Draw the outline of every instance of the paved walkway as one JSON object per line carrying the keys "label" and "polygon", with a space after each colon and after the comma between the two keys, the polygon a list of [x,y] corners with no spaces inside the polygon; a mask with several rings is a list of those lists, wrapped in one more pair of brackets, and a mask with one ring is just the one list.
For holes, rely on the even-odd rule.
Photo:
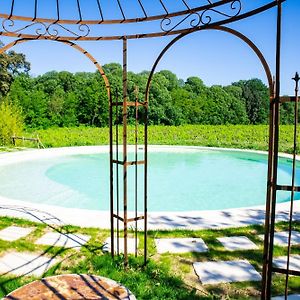
{"label": "paved walkway", "polygon": [[[252,281],[261,281],[261,276],[257,270],[246,260],[233,260],[229,261],[207,261],[195,262],[193,265],[195,273],[203,285],[235,282]],[[4,275],[9,274],[20,276],[26,276],[33,275],[38,277],[42,277],[44,273],[56,264],[60,262],[60,258],[54,255],[52,256],[46,253],[35,253],[10,251],[0,256],[0,274]],[[209,248],[201,238],[161,238],[155,240],[156,249],[159,254],[167,253],[208,252]],[[90,236],[81,234],[56,232],[47,230],[41,237],[33,242],[38,245],[44,245],[68,248],[79,248],[85,245],[89,241]],[[243,236],[236,236],[226,237],[216,238],[224,249],[230,251],[245,251],[258,249],[257,245],[247,237]],[[0,238],[9,242],[13,242],[19,239],[25,239],[33,233],[35,228],[30,227],[10,226],[0,230]],[[294,270],[300,270],[300,255],[292,255],[290,261],[290,268]],[[274,265],[283,268],[286,266],[286,257],[274,257]],[[128,249],[129,253],[135,253],[135,239],[128,239]],[[110,237],[105,242],[103,250],[110,251]],[[286,232],[278,232],[276,237],[282,237],[284,242],[286,237]],[[120,253],[123,253],[123,238],[120,241]],[[295,237],[299,237],[299,232],[293,231]],[[300,240],[294,239],[294,244],[300,244]],[[289,299],[298,299],[294,296]],[[282,247],[287,245],[282,242]]]}
{"label": "paved walkway", "polygon": [[[148,230],[162,230],[183,229],[190,230],[213,229],[220,229],[246,226],[254,224],[264,224],[265,212],[265,207],[251,207],[253,208],[234,209],[218,211],[204,211],[182,212],[171,212],[149,213],[148,218]],[[83,210],[85,209],[68,208],[39,204],[39,205],[31,203],[9,199],[0,196],[0,216],[5,216],[21,218],[37,222],[41,222],[54,225],[67,224],[82,227],[90,227],[110,229],[110,212]],[[288,221],[289,211],[288,203],[284,203],[277,205],[276,221]],[[294,219],[300,221],[300,205],[295,208]],[[142,229],[143,225],[142,221],[138,221],[138,227]],[[132,216],[129,212],[129,218]]]}
{"label": "paved walkway", "polygon": [[[35,276],[40,277],[61,260],[55,255],[50,256],[45,249],[45,252],[41,252],[37,253],[33,252],[23,252],[11,251],[4,253],[0,257],[0,274],[3,275],[11,274],[19,276]],[[48,232],[34,242],[35,244],[42,245],[67,248],[73,248],[78,249],[86,244],[91,237],[87,235],[55,232]],[[35,228],[30,227],[10,226],[0,230],[0,239],[9,242],[13,242],[22,239],[26,239],[31,233],[35,231]]]}

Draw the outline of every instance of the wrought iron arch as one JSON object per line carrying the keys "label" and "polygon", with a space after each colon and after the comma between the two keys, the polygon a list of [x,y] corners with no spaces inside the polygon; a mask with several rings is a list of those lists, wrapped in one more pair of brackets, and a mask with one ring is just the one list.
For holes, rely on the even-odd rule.
{"label": "wrought iron arch", "polygon": [[[96,68],[99,72],[104,81],[109,101],[111,101],[111,90],[109,81],[101,65],[90,53],[80,46],[79,45],[67,40],[52,40],[52,39],[48,41],[53,41],[65,44],[75,49],[80,52],[85,56],[94,64]],[[36,41],[36,39],[29,39],[23,38],[14,41],[8,44],[1,48],[0,49],[0,54],[1,54],[19,44],[34,41]]]}
{"label": "wrought iron arch", "polygon": [[[141,0],[136,1],[134,9],[127,4],[123,3],[119,0],[109,1],[109,7],[115,11],[115,18],[106,15],[102,2],[98,0],[94,2],[93,11],[98,14],[98,18],[94,18],[90,14],[86,13],[86,3],[77,1],[77,7],[71,7],[75,18],[63,18],[64,12],[62,6],[62,0],[57,0],[50,5],[53,12],[50,17],[42,16],[39,10],[40,0],[34,0],[35,4],[31,9],[30,13],[23,15],[16,14],[16,4],[14,0],[9,0],[10,8],[3,12],[0,11],[0,35],[21,38],[49,39],[62,40],[87,40],[91,41],[108,40],[133,39],[157,37],[181,34],[199,27],[206,28],[214,26],[219,26],[245,19],[268,10],[286,0],[269,0],[266,4],[262,5],[257,4],[253,9],[244,9],[243,4],[243,0],[220,0],[216,1],[206,0],[199,1],[192,5],[188,4],[186,0],[174,0],[172,5],[168,5],[161,0],[154,5],[158,12],[153,12],[148,6],[143,4]],[[121,29],[121,34],[112,35],[108,34],[96,34],[97,30],[108,25],[119,25]],[[153,26],[153,30],[150,32],[142,28],[133,34],[126,28],[127,24],[136,24],[137,27],[146,22]],[[134,17],[132,11],[139,11]],[[178,9],[178,3],[181,4],[181,9]]]}
{"label": "wrought iron arch", "polygon": [[269,66],[264,56],[257,46],[247,37],[238,31],[224,26],[213,26],[215,27],[202,28],[198,28],[192,31],[187,32],[180,35],[176,37],[163,49],[154,63],[148,78],[146,89],[145,98],[145,102],[149,103],[149,95],[152,79],[158,65],[161,60],[168,51],[174,45],[183,38],[190,34],[201,31],[206,30],[216,30],[229,33],[233,35],[241,40],[247,44],[253,51],[255,53],[264,69],[267,78],[269,89],[270,96],[270,100],[274,99],[274,88],[273,77]]}

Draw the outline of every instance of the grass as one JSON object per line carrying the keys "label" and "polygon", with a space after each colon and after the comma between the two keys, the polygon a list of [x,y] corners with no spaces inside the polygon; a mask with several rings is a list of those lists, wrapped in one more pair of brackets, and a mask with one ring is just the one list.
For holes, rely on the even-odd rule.
{"label": "grass", "polygon": [[[267,125],[221,125],[217,126],[211,125],[185,125],[181,126],[149,126],[149,144],[164,145],[182,145],[218,147],[264,150],[268,150],[268,131],[269,129]],[[45,147],[87,146],[92,145],[107,145],[109,136],[108,128],[79,127],[75,128],[51,128],[44,130],[27,131],[26,136],[31,137],[39,136]],[[291,153],[293,145],[293,127],[290,125],[280,125],[280,137],[279,150],[282,152]],[[134,127],[128,126],[129,138],[129,143],[134,143]],[[34,144],[26,143],[19,141],[18,146],[25,146],[34,147]],[[143,128],[139,126],[139,136],[143,137]],[[123,136],[120,134],[120,138]]]}
{"label": "grass", "polygon": [[[26,237],[14,242],[0,241],[0,255],[13,250],[32,252],[42,252],[57,258],[62,262],[52,267],[44,276],[49,276],[70,273],[82,273],[93,274],[108,277],[125,285],[136,295],[137,299],[196,300],[201,299],[259,299],[259,293],[261,286],[259,282],[248,282],[202,286],[193,270],[192,264],[196,261],[246,259],[260,272],[262,268],[262,253],[263,243],[257,236],[263,233],[263,226],[255,225],[246,227],[217,230],[204,230],[190,231],[186,230],[164,231],[149,231],[149,264],[143,268],[141,258],[130,257],[129,269],[125,270],[122,263],[122,256],[113,260],[109,255],[102,252],[103,241],[109,236],[109,231],[92,228],[82,228],[71,226],[57,227],[56,230],[67,232],[73,232],[87,234],[92,237],[86,247],[82,247],[80,251],[47,246],[35,245],[34,241],[46,232],[52,230],[47,225],[14,218],[0,217],[0,229],[13,225],[28,227],[34,227],[35,231]],[[176,237],[201,237],[209,247],[209,252],[200,254],[195,253],[177,254],[158,254],[155,247],[154,238],[174,238]],[[218,241],[217,237],[234,236],[241,235],[246,236],[259,246],[258,250],[228,252]],[[5,275],[0,277],[0,298],[17,288],[39,278],[29,277],[18,277]],[[273,295],[282,295],[284,291],[284,275],[274,275]],[[290,293],[300,293],[300,278],[290,276]],[[275,246],[275,256],[286,255],[286,247]],[[287,223],[282,222],[276,225],[276,230],[287,230]],[[300,247],[296,246],[292,248],[292,254],[300,254]],[[300,223],[293,223],[293,229],[300,231]]]}

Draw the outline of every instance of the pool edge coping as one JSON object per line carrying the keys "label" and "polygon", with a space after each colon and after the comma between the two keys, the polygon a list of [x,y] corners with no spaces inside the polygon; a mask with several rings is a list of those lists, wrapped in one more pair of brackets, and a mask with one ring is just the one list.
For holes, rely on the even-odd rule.
{"label": "pool edge coping", "polygon": [[[245,226],[255,224],[263,224],[265,217],[265,205],[217,210],[190,211],[176,212],[150,212],[148,215],[148,226],[149,230],[191,229],[191,230],[204,229],[215,229]],[[68,208],[43,204],[32,203],[0,196],[0,216],[22,217],[26,219],[35,219],[41,221],[39,217],[33,215],[47,214],[56,217],[56,222],[60,220],[65,224],[83,227],[96,227],[106,229],[110,228],[110,215],[109,211],[97,211],[75,208]],[[69,155],[88,153],[100,153],[97,151],[108,151],[109,147],[106,144],[102,146],[91,146],[69,147],[55,148],[3,153],[0,154],[0,166],[27,160],[45,157],[50,153],[50,157],[56,156]],[[149,149],[153,149],[158,148],[160,151],[164,149],[168,150],[173,149],[174,151],[201,150],[227,151],[255,153],[267,155],[266,151],[239,149],[195,146],[149,145]],[[277,221],[283,221],[288,219],[289,206],[289,202],[284,203],[280,203],[276,205],[277,215]],[[300,220],[300,207],[295,207],[294,212],[294,219]],[[280,157],[291,158],[291,154],[280,153]],[[297,159],[300,159],[298,155]]]}

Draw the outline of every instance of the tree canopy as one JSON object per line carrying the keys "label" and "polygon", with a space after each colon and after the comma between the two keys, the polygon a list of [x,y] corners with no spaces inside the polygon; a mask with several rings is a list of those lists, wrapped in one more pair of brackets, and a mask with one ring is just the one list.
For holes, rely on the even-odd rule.
{"label": "tree canopy", "polygon": [[[0,54],[0,96],[2,96],[6,95],[9,91],[14,78],[19,75],[23,73],[28,74],[28,73],[30,69],[30,63],[26,61],[25,55],[21,53],[17,53],[13,51],[9,51],[8,53],[4,52],[3,54]],[[3,44],[0,40],[0,48],[2,48]]]}
{"label": "tree canopy", "polygon": [[[184,81],[178,78],[175,74],[168,70],[163,70],[154,74],[149,97],[149,123],[167,125],[196,124],[210,124],[214,125],[229,124],[264,124],[268,122],[268,116],[269,102],[268,89],[260,79],[241,80],[228,86],[215,85],[210,87],[206,86],[200,78],[194,76],[188,78]],[[26,126],[34,128],[45,128],[53,126],[61,127],[66,126],[70,127],[82,125],[103,127],[108,125],[108,100],[105,86],[102,77],[98,72],[92,73],[83,72],[74,74],[66,71],[60,72],[52,71],[36,77],[29,76],[25,64],[23,69],[18,67],[18,75],[13,77],[9,92],[6,97],[12,102],[21,107],[23,112]],[[139,100],[143,102],[149,73],[146,71],[139,73],[128,72],[128,94],[131,101],[135,99],[135,86],[139,91]],[[111,84],[113,97],[120,100],[122,96],[122,66],[114,62],[103,66]],[[291,119],[289,110],[284,110],[287,122]],[[134,113],[129,111],[129,118],[133,121]]]}
{"label": "tree canopy", "polygon": [[[47,128],[52,126],[67,127],[83,125],[104,127],[108,125],[108,102],[106,90],[102,77],[98,72],[92,73],[82,72],[74,74],[66,71],[60,72],[53,71],[36,77],[29,76],[30,65],[24,54],[9,51],[0,55],[0,99],[19,107],[23,115],[25,126],[33,128]],[[200,78],[193,76],[188,78],[184,81],[168,70],[163,70],[154,74],[149,96],[149,123],[167,125],[196,124],[210,124],[214,125],[229,124],[264,124],[268,122],[269,99],[268,90],[264,83],[258,79],[242,80],[227,86],[206,86]],[[136,96],[134,90],[138,87],[140,101],[144,101],[145,90],[149,74],[148,70],[140,73],[128,72],[128,93],[130,100],[134,100]],[[103,66],[111,85],[113,98],[122,99],[122,66],[117,63],[111,63]],[[283,124],[291,123],[293,119],[293,111],[289,105],[282,105]],[[129,120],[134,120],[134,112],[129,110]],[[4,47],[1,41],[0,47]],[[120,118],[120,114],[114,118]]]}

